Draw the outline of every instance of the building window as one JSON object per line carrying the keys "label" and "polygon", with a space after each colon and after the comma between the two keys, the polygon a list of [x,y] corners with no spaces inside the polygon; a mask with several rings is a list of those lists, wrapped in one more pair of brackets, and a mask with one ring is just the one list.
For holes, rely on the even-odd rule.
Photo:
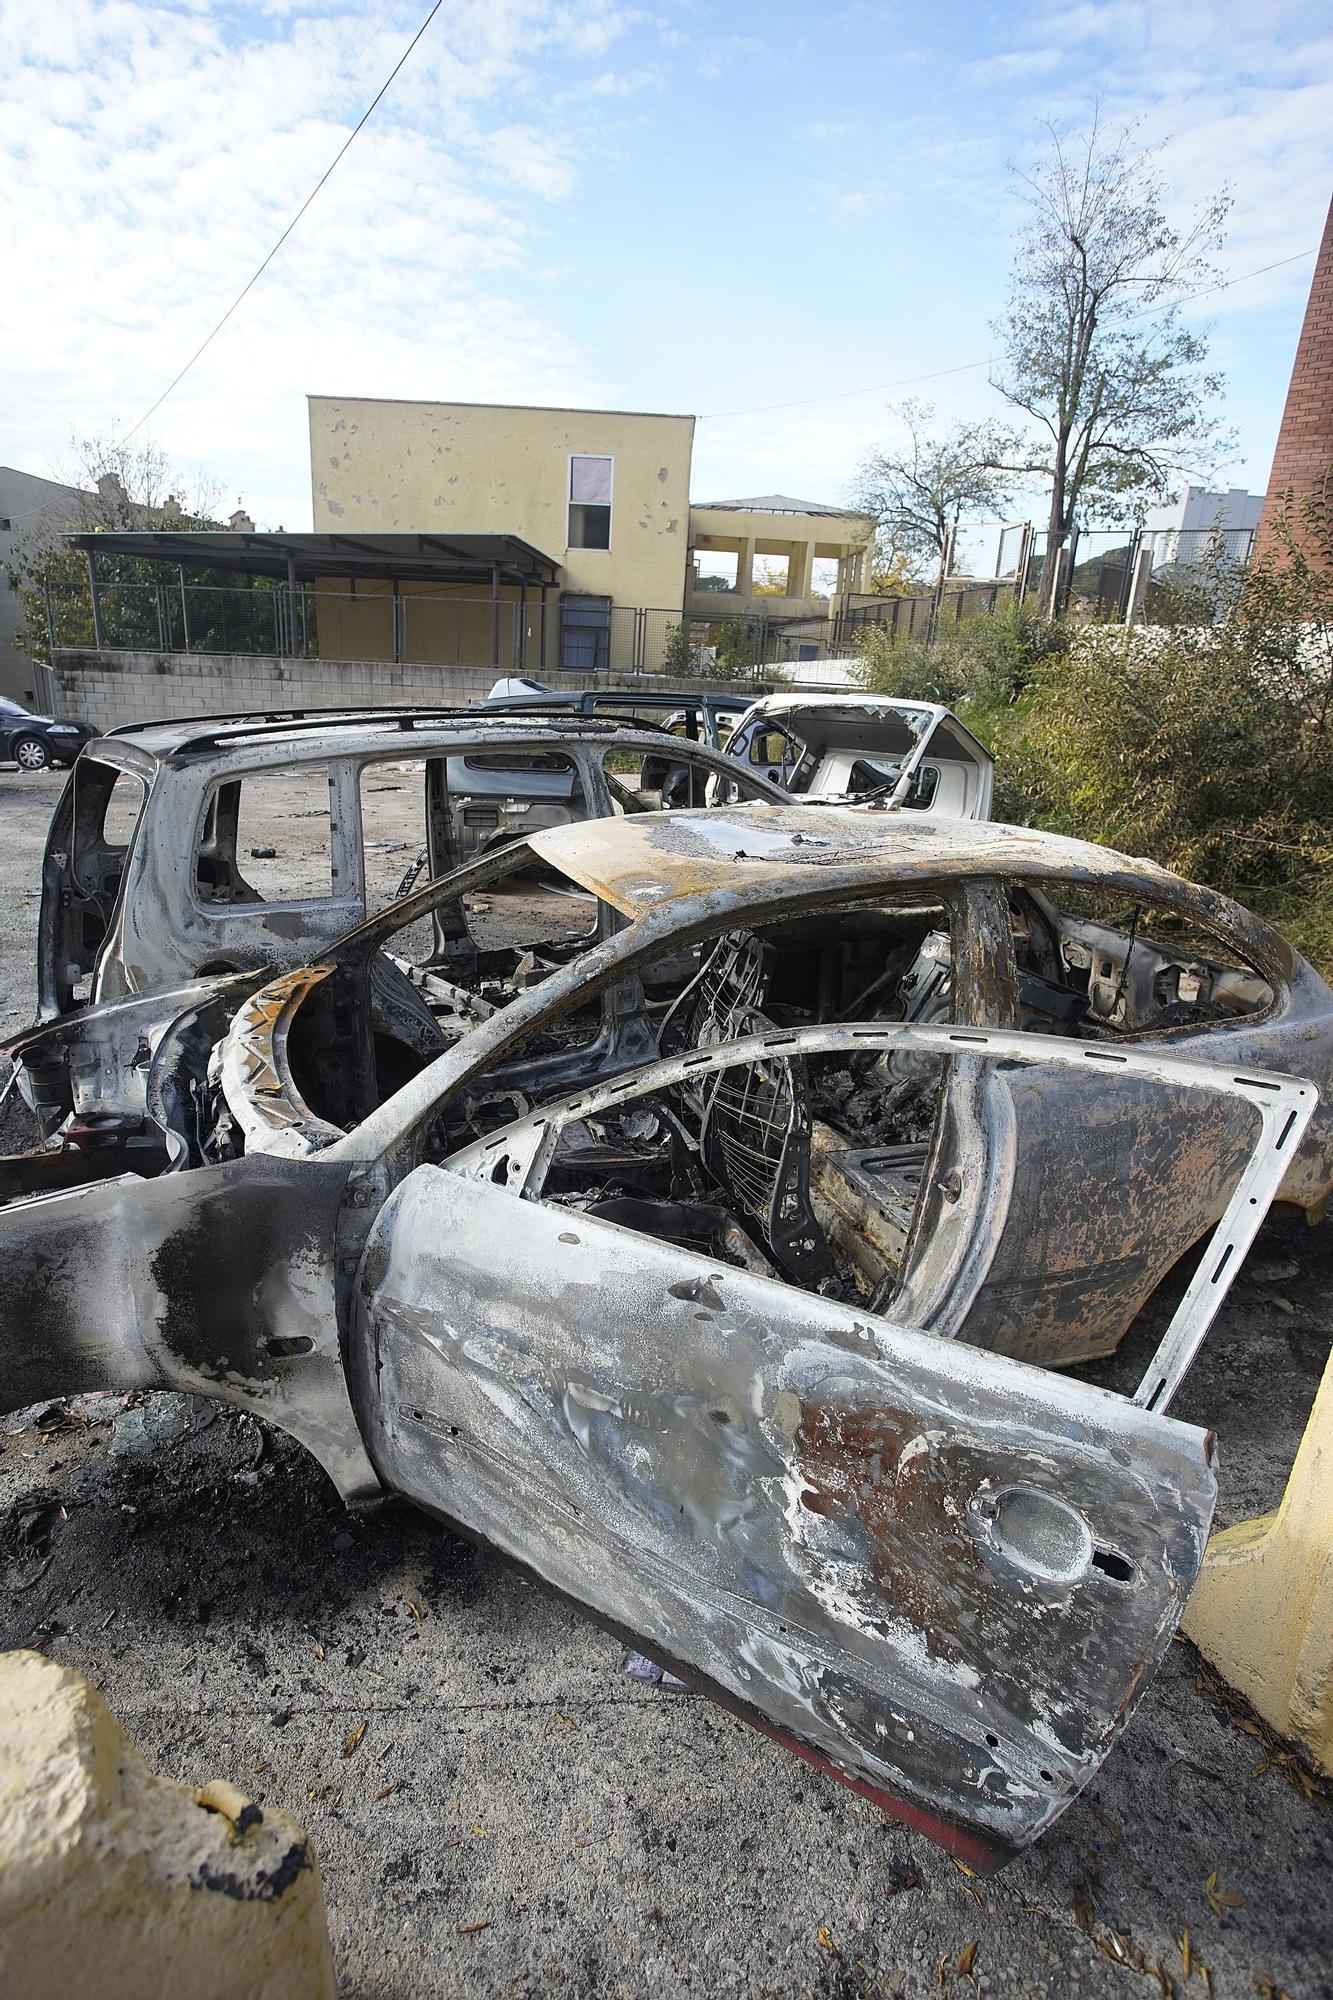
{"label": "building window", "polygon": [[614,460],[610,457],[573,454],[570,458],[567,548],[610,550],[611,544],[611,509]]}
{"label": "building window", "polygon": [[560,664],[562,669],[587,674],[607,671],[609,664],[609,644],[611,625],[611,598],[565,592],[561,599],[561,631]]}

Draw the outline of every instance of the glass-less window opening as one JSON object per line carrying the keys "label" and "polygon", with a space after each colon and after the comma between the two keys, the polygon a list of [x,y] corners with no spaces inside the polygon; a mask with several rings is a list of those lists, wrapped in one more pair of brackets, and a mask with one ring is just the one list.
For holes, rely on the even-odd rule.
{"label": "glass-less window opening", "polygon": [[611,456],[573,455],[570,459],[567,547],[609,550],[611,543],[611,509],[614,461]]}

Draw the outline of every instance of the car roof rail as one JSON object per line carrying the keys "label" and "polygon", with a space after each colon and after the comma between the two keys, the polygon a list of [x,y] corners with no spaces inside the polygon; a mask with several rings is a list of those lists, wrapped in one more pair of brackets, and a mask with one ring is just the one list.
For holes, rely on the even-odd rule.
{"label": "car roof rail", "polygon": [[545,715],[526,712],[509,714],[466,707],[407,709],[387,705],[383,708],[271,711],[217,717],[169,718],[157,724],[134,724],[110,733],[119,737],[133,737],[151,729],[170,730],[175,724],[181,728],[179,739],[164,748],[164,754],[178,758],[202,756],[224,748],[282,735],[306,735],[333,727],[346,732],[367,725],[381,725],[408,737],[420,729],[452,724],[467,732],[529,728],[549,720],[565,733],[607,738],[624,729],[627,722],[643,732],[662,733],[659,725],[640,719],[553,712]]}

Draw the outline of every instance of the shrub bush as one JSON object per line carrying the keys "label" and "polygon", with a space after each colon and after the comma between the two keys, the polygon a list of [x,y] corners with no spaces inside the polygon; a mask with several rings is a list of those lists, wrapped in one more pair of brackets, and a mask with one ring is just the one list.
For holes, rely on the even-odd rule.
{"label": "shrub bush", "polygon": [[1217,619],[1129,629],[1050,623],[1025,604],[944,629],[934,646],[892,646],[877,632],[865,646],[863,683],[878,692],[949,703],[998,760],[995,817],[1074,834],[1157,860],[1186,876],[1222,890],[1266,916],[1326,974],[1333,974],[1333,506],[1319,498],[1285,512],[1271,549],[1236,591],[1232,579],[1208,601]]}

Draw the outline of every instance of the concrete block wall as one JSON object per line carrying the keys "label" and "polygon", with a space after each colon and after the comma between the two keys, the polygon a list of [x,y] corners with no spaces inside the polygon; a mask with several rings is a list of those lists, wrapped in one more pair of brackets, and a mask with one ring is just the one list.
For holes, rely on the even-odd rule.
{"label": "concrete block wall", "polygon": [[[486,695],[499,677],[492,666],[455,667],[408,663],[394,665],[360,661],[302,660],[259,655],[69,650],[57,652],[52,666],[58,690],[57,711],[105,733],[123,725],[162,719],[273,709],[352,707],[368,705],[466,706]],[[558,689],[626,685],[625,676],[560,674]],[[648,689],[690,691],[719,685],[653,675],[644,681]]]}

